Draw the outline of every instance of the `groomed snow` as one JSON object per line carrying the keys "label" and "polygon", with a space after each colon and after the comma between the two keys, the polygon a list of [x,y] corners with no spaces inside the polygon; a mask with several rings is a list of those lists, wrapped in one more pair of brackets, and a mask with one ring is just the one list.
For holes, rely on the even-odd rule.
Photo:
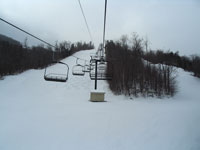
{"label": "groomed snow", "polygon": [[[102,90],[106,92],[106,102],[100,103],[94,103],[89,101],[90,91],[93,90],[94,83],[90,79],[87,73],[82,77],[72,76],[72,68],[76,61],[75,57],[69,57],[63,61],[70,65],[69,79],[67,83],[62,83],[48,82],[43,79],[44,70],[30,70],[18,75],[11,76],[7,76],[4,80],[0,80],[0,150],[200,150],[200,80],[192,76],[188,73],[178,68],[178,79],[179,91],[175,97],[168,99],[146,98],[136,98],[130,99],[129,97],[113,95],[105,81],[98,81],[98,90]],[[89,54],[94,51],[82,51],[73,55],[89,60]]]}

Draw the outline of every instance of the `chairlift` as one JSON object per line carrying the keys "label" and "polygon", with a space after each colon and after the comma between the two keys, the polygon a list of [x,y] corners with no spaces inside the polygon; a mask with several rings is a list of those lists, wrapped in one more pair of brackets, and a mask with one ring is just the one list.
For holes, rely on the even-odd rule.
{"label": "chairlift", "polygon": [[90,71],[93,70],[94,70],[95,66],[95,64],[98,59],[92,59],[92,58],[91,56],[90,65]]}
{"label": "chairlift", "polygon": [[99,57],[98,53],[94,53],[96,54],[92,53],[90,54],[91,60],[100,60],[100,55]]}
{"label": "chairlift", "polygon": [[93,58],[93,59],[98,57],[96,53],[90,53],[90,57]]}
{"label": "chairlift", "polygon": [[98,64],[98,68],[97,66],[98,71],[105,71],[107,66],[105,65],[107,64]]}
{"label": "chairlift", "polygon": [[83,72],[90,72],[91,68],[90,65],[85,65],[83,68]]}
{"label": "chairlift", "polygon": [[95,64],[90,64],[90,71],[93,70],[94,70],[95,66]]}
{"label": "chairlift", "polygon": [[90,72],[92,69],[93,71],[95,67],[95,63],[90,63],[89,68]]}
{"label": "chairlift", "polygon": [[[101,62],[103,61],[97,61],[97,71],[96,69],[97,73],[97,80],[111,80],[113,76],[112,71],[113,73],[112,69],[113,70],[112,64],[109,62],[105,61]],[[90,71],[90,76],[91,80],[95,80],[95,69]],[[109,68],[109,72],[108,70]]]}
{"label": "chairlift", "polygon": [[68,79],[69,66],[65,63],[61,62],[53,62],[53,65],[51,67],[55,64],[59,64],[63,66],[60,68],[60,69],[62,73],[61,74],[59,70],[59,73],[56,71],[55,70],[59,69],[57,68],[53,70],[48,67],[48,68],[49,69],[45,68],[44,79],[47,81],[62,82],[66,82]]}
{"label": "chairlift", "polygon": [[88,65],[85,60],[85,64],[83,68],[83,72],[90,72],[91,68],[89,63]]}
{"label": "chairlift", "polygon": [[84,70],[84,66],[80,64],[78,64],[78,59],[77,57],[76,64],[77,65],[73,66],[72,70],[72,74],[78,76],[84,76],[85,74],[86,73],[82,70]]}

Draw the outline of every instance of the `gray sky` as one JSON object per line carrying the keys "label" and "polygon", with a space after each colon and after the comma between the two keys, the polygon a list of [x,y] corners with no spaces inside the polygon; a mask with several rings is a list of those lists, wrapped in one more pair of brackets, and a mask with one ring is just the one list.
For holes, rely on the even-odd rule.
{"label": "gray sky", "polygon": [[[106,33],[106,39],[111,39],[115,40],[119,39],[122,34],[126,34],[130,35],[133,32],[137,32],[140,36],[145,37],[147,36],[151,43],[150,47],[153,49],[162,49],[166,50],[179,51],[181,55],[200,54],[200,0],[108,0],[107,28]],[[78,0],[4,0],[0,0],[0,16],[8,21],[41,38],[53,44],[57,41],[61,42],[65,40],[73,41],[89,41],[90,38],[79,7]],[[104,0],[81,0],[96,47],[102,40],[104,4]],[[0,33],[14,38],[22,42],[27,36],[29,45],[38,43],[37,41],[0,21]]]}

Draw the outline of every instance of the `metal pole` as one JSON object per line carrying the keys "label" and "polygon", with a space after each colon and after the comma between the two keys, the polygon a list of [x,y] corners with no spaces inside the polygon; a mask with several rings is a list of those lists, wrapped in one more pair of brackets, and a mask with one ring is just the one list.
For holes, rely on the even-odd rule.
{"label": "metal pole", "polygon": [[104,57],[105,47],[105,35],[106,25],[106,21],[107,7],[107,0],[105,0],[105,4],[104,17],[104,22],[103,35],[103,44],[101,57],[103,58]]}
{"label": "metal pole", "polygon": [[95,60],[95,91],[97,88],[97,60]]}

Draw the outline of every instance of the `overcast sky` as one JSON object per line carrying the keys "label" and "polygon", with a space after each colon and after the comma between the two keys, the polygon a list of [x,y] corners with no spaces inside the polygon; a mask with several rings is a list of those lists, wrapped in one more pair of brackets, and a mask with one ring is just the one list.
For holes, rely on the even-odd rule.
{"label": "overcast sky", "polygon": [[[151,43],[150,47],[153,49],[160,49],[178,51],[181,55],[200,54],[200,0],[108,0],[107,26],[106,31],[106,39],[111,39],[115,40],[119,39],[121,35],[126,34],[130,35],[133,32],[137,32],[142,38],[147,36]],[[80,41],[91,41],[77,0],[0,0],[0,17],[49,42],[55,45],[55,41],[73,41],[71,42]],[[85,13],[96,46],[102,41],[103,22],[104,4],[104,0],[81,0]],[[29,45],[38,43],[37,41],[2,22],[0,22],[0,33],[14,38],[22,42],[27,36]]]}

